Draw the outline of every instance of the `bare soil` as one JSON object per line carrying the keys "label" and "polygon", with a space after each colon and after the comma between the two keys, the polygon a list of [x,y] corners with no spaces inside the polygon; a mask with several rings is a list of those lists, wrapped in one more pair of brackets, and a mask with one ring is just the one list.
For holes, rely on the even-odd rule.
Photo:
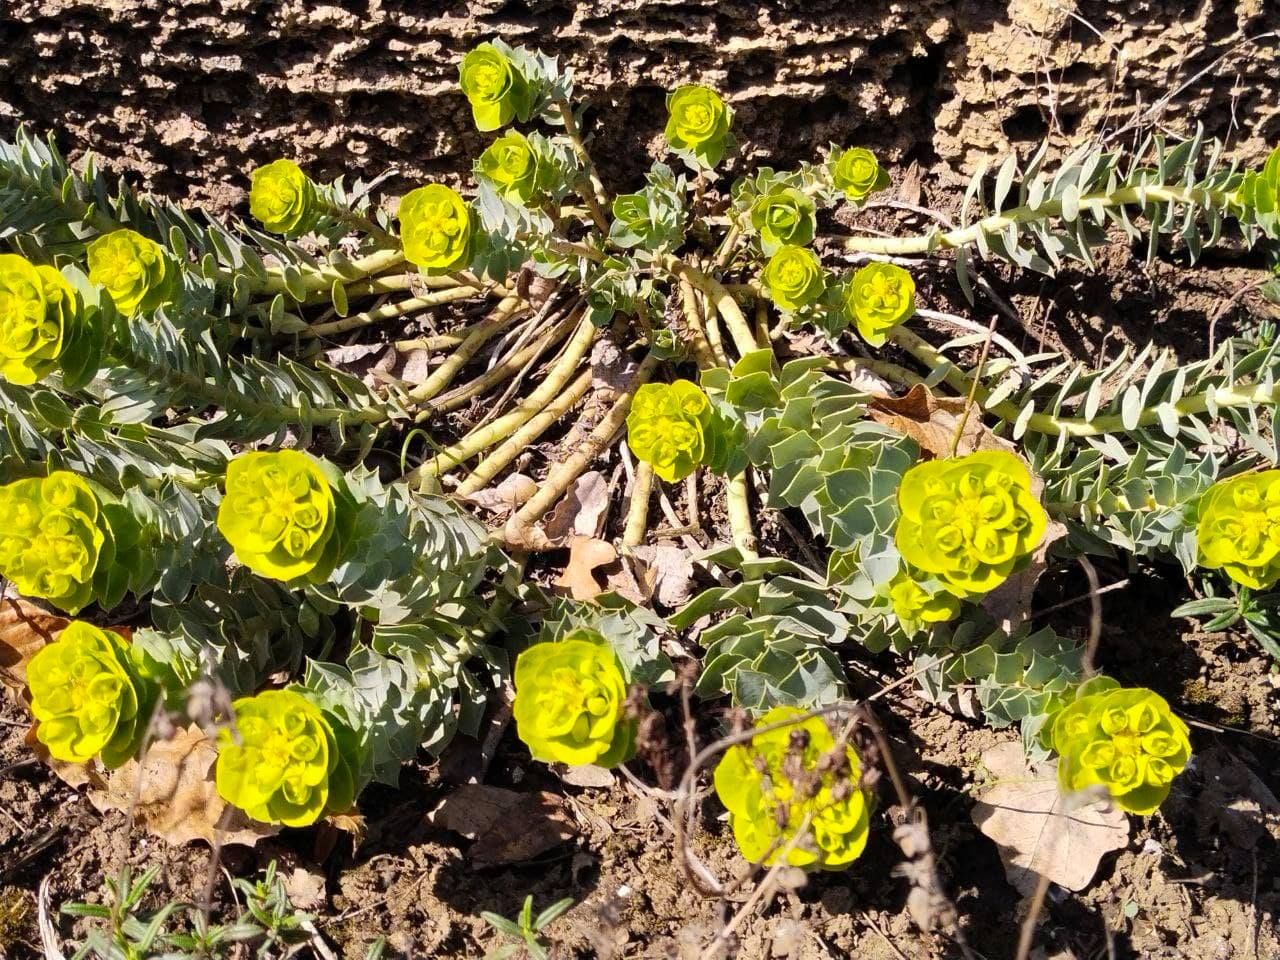
{"label": "bare soil", "polygon": [[[1280,11],[1260,0],[1197,3],[920,0],[914,4],[650,2],[417,4],[396,0],[345,2],[11,0],[0,16],[0,131],[19,121],[53,130],[74,153],[88,149],[153,189],[242,213],[247,168],[286,152],[324,176],[400,171],[402,181],[463,173],[480,145],[452,83],[458,53],[492,33],[558,53],[574,66],[591,103],[593,135],[618,185],[645,167],[660,126],[663,87],[696,76],[730,93],[747,162],[794,163],[829,141],[870,143],[892,160],[895,183],[913,168],[922,180],[920,203],[948,212],[980,158],[1049,138],[1056,151],[1093,130],[1120,130],[1140,116],[1183,132],[1200,120],[1247,162],[1280,139],[1276,41],[1245,42],[1280,27]],[[21,707],[0,705],[0,901],[29,907],[0,955],[40,956],[34,893],[48,877],[52,904],[93,898],[122,865],[163,867],[156,895],[196,901],[211,889],[215,912],[231,902],[226,875],[251,876],[274,857],[338,955],[357,959],[380,934],[403,956],[477,957],[498,944],[479,911],[513,915],[530,892],[539,908],[567,895],[577,905],[551,928],[556,957],[696,957],[724,917],[691,886],[677,862],[665,803],[620,780],[607,789],[568,786],[534,763],[508,731],[485,778],[489,785],[559,795],[579,835],[527,863],[477,867],[463,838],[432,824],[427,814],[454,791],[449,758],[407,766],[398,789],[372,788],[363,799],[368,831],[361,842],[327,831],[291,831],[252,850],[172,847],[143,835],[120,813],[102,815],[30,756]],[[1095,884],[1081,895],[1051,888],[1033,956],[1049,958],[1164,957],[1191,960],[1280,960],[1280,674],[1246,634],[1203,634],[1167,613],[1190,589],[1174,570],[1101,561],[1103,583],[1129,578],[1129,586],[1104,596],[1100,668],[1125,682],[1156,688],[1193,724],[1195,759],[1159,815],[1136,823],[1129,847],[1104,859]],[[1052,279],[989,268],[985,274],[1018,315],[998,328],[1025,349],[1057,350],[1093,362],[1152,340],[1189,362],[1206,355],[1211,317],[1260,270],[1258,253],[1228,248],[1192,269],[1175,250],[1145,269],[1139,254],[1119,242],[1106,250],[1095,273],[1068,269]],[[997,853],[969,818],[980,753],[1014,733],[992,730],[902,692],[885,698],[878,713],[927,818],[968,941],[982,958],[1012,958],[1026,905],[1007,882]],[[906,908],[907,882],[894,874],[903,857],[890,838],[895,809],[886,791],[867,853],[850,872],[813,877],[741,928],[739,956],[901,958],[959,956],[948,937],[920,934]],[[711,802],[695,849],[723,877],[741,865]],[[868,694],[902,669],[901,661],[847,650],[855,694]],[[946,267],[921,278],[921,298],[937,309],[971,315]],[[1085,594],[1084,576],[1066,564],[1041,581],[1038,609]],[[1259,298],[1243,297],[1219,318],[1216,337],[1277,314]],[[1066,607],[1046,621],[1081,636],[1087,629],[1087,604]],[[800,549],[782,524],[765,522],[768,548],[791,556]],[[701,708],[705,735],[717,728],[718,704]],[[460,763],[477,748],[463,737],[452,749]],[[913,223],[884,210],[881,228]],[[675,703],[658,695],[678,729]]]}

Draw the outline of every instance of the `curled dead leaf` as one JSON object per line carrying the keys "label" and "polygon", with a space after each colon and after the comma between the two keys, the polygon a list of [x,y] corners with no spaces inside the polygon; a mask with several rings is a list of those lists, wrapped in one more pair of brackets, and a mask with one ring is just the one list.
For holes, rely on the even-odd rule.
{"label": "curled dead leaf", "polygon": [[39,649],[51,642],[70,623],[68,619],[49,612],[21,598],[8,597],[0,601],[0,679],[9,689],[20,690],[25,687],[26,665]]}
{"label": "curled dead leaf", "polygon": [[960,429],[960,439],[955,448],[955,455],[962,456],[980,450],[1000,450],[1016,452],[1013,444],[995,435],[983,422],[980,408],[973,408],[965,418],[966,399],[935,395],[926,385],[917,384],[901,397],[874,398],[869,404],[868,413],[872,419],[916,441],[923,452],[932,457],[943,458],[951,456],[956,434]]}
{"label": "curled dead leaf", "polygon": [[536,481],[523,473],[514,473],[509,475],[499,484],[468,495],[463,498],[468,502],[500,515],[513,513],[537,492],[538,486]]}
{"label": "curled dead leaf", "polygon": [[543,525],[546,536],[553,541],[558,541],[570,536],[599,537],[603,531],[607,517],[611,490],[611,486],[603,473],[592,470],[582,474],[552,511]]}
{"label": "curled dead leaf", "polygon": [[574,836],[578,833],[561,799],[548,791],[521,792],[483,785],[462,785],[427,817],[435,825],[454,832],[474,841],[468,852],[473,862],[478,865],[526,862]]}
{"label": "curled dead leaf", "polygon": [[1042,874],[1055,883],[1074,892],[1085,889],[1092,881],[1103,855],[1128,845],[1130,829],[1127,815],[1106,801],[1077,805],[1060,793],[1056,779],[1056,763],[1029,766],[1020,742],[1005,742],[984,752],[981,762],[993,776],[994,784],[982,793],[970,814],[974,824],[996,843],[1010,883],[1026,897],[1034,891]]}
{"label": "curled dead leaf", "polygon": [[573,536],[569,544],[569,560],[563,573],[553,582],[553,586],[567,590],[572,598],[580,601],[593,599],[603,591],[601,584],[596,580],[594,571],[598,568],[614,562],[618,555],[613,546],[605,541],[585,536]]}
{"label": "curled dead leaf", "polygon": [[99,811],[120,810],[130,814],[152,834],[176,845],[199,839],[213,845],[217,843],[253,846],[263,838],[279,832],[276,827],[251,821],[239,810],[227,804],[218,794],[214,780],[214,768],[217,757],[216,743],[195,724],[178,731],[172,739],[155,741],[146,750],[141,760],[131,760],[106,775],[105,783],[88,791],[88,798]]}

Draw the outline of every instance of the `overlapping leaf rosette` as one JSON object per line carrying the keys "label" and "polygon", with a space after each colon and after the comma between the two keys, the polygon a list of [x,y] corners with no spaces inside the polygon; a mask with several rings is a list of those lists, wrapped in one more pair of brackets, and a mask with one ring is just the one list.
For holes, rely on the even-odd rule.
{"label": "overlapping leaf rosette", "polygon": [[68,471],[54,471],[48,477],[24,479],[0,486],[0,573],[25,595],[44,599],[73,615],[96,600],[108,608],[118,603],[126,590],[148,580],[153,565],[137,522],[122,505],[108,501],[82,478]]}
{"label": "overlapping leaf rosette", "polygon": [[159,243],[133,230],[123,228],[98,236],[87,246],[87,255],[90,282],[105,289],[119,312],[126,316],[153,311],[173,298],[180,282],[179,266]]}
{"label": "overlapping leaf rosette", "polygon": [[1204,493],[1199,502],[1197,527],[1198,561],[1202,567],[1221,570],[1236,583],[1251,589],[1265,589],[1274,585],[1280,577],[1280,470],[1267,470],[1241,475],[1217,482]]}
{"label": "overlapping leaf rosette", "polygon": [[1168,795],[1174,778],[1187,766],[1191,753],[1188,726],[1173,713],[1165,698],[1145,688],[1124,688],[1111,678],[1099,677],[1080,685],[1076,698],[1054,716],[1047,738],[1058,757],[1058,781],[1063,792],[1073,793],[1095,786],[1104,786],[1117,806],[1128,812],[1144,816],[1155,812]]}
{"label": "overlapping leaf rosette", "polygon": [[[820,718],[797,719],[805,713],[796,707],[776,706],[756,722],[757,732],[747,744],[730,746],[713,773],[716,793],[729,812],[729,822],[743,857],[769,866],[784,858],[786,863],[803,868],[833,870],[847,868],[864,851],[869,831],[870,800],[860,785],[861,763],[853,746],[838,745],[832,732]],[[791,720],[796,722],[770,730],[765,728]]]}
{"label": "overlapping leaf rosette", "polygon": [[819,300],[827,287],[826,275],[816,254],[808,248],[791,244],[786,244],[777,248],[768,261],[761,274],[761,281],[769,297],[780,310],[786,313],[794,313],[814,304]]}
{"label": "overlapping leaf rosette", "polygon": [[890,331],[911,317],[915,311],[915,283],[909,272],[894,264],[875,262],[858,269],[844,284],[840,290],[843,316],[853,322],[862,338],[872,346],[883,346]]}
{"label": "overlapping leaf rosette", "polygon": [[627,713],[627,678],[618,655],[603,635],[587,628],[569,632],[562,639],[536,643],[518,654],[514,674],[515,696],[513,711],[518,735],[537,761],[564,763],[573,766],[591,764],[608,768],[626,761],[634,751],[636,723]]}
{"label": "overlapping leaf rosette", "polygon": [[359,745],[352,730],[333,714],[325,713],[297,688],[284,688],[241,698],[232,703],[233,722],[219,731],[216,783],[220,796],[259,822],[296,827],[312,824],[326,814],[347,812],[354,806],[359,770]]}
{"label": "overlapping leaf rosette", "polygon": [[805,247],[813,241],[816,231],[816,204],[800,190],[792,187],[779,187],[756,198],[750,207],[750,221],[760,240],[762,252],[767,256],[771,256],[780,248],[786,245]]}
{"label": "overlapping leaf rosette", "polygon": [[501,197],[517,204],[528,204],[534,197],[539,187],[540,162],[538,154],[532,142],[522,133],[512,130],[495,139],[481,154],[476,163],[476,173],[482,179],[490,183]]}
{"label": "overlapping leaf rosette", "polygon": [[688,164],[695,169],[710,169],[718,165],[733,142],[730,130],[734,114],[718,93],[705,85],[691,84],[678,87],[667,96],[668,119],[664,133],[669,147]]}
{"label": "overlapping leaf rosette", "polygon": [[842,192],[847,199],[857,202],[865,201],[871,194],[888,186],[889,180],[887,173],[881,168],[873,152],[861,147],[843,149],[833,149],[828,160],[828,168],[833,186]]}
{"label": "overlapping leaf rosette", "polygon": [[1280,238],[1280,147],[1276,147],[1259,169],[1246,172],[1236,197],[1237,201],[1243,209],[1245,221],[1257,224],[1271,238]]}
{"label": "overlapping leaf rosette", "polygon": [[239,562],[263,577],[286,582],[298,580],[315,583],[325,580],[338,560],[343,539],[341,511],[334,481],[321,462],[301,451],[285,450],[273,452],[250,452],[238,455],[227,465],[226,494],[218,508],[217,526],[232,547]]}
{"label": "overlapping leaf rosette", "polygon": [[135,753],[146,733],[159,687],[144,676],[143,665],[133,654],[133,647],[119,634],[79,621],[70,623],[55,640],[38,650],[25,668],[35,725],[35,735],[55,760],[72,763],[86,763],[98,757],[107,768],[118,767]]}
{"label": "overlapping leaf rosette", "polygon": [[30,386],[57,370],[62,372],[65,385],[74,389],[96,372],[102,348],[101,322],[96,309],[87,309],[78,291],[57,269],[45,264],[35,264],[16,254],[0,254],[0,376],[14,384]]}
{"label": "overlapping leaf rosette", "polygon": [[1030,470],[1021,459],[1005,451],[991,450],[917,464],[905,473],[897,496],[901,513],[895,533],[895,543],[904,560],[914,568],[936,578],[948,592],[961,599],[980,596],[994,589],[1016,570],[1027,563],[1044,536],[1048,517],[1032,490]]}
{"label": "overlapping leaf rosette", "polygon": [[470,207],[456,191],[442,184],[434,183],[412,190],[401,199],[398,213],[402,241],[406,258],[428,274],[445,273],[464,269],[470,264],[473,252],[474,228]]}
{"label": "overlapping leaf rosette", "polygon": [[267,231],[290,237],[298,237],[311,231],[316,225],[324,211],[321,195],[316,185],[296,163],[287,159],[280,159],[255,169],[252,175],[249,200],[251,214],[260,221]]}

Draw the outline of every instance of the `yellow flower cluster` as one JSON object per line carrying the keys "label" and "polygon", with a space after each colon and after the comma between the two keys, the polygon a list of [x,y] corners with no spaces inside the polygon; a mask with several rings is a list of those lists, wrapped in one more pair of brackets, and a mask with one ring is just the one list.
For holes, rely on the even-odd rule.
{"label": "yellow flower cluster", "polygon": [[300,236],[313,229],[321,213],[320,198],[314,183],[294,161],[280,159],[254,170],[251,178],[250,211],[268,231],[290,237]]}
{"label": "yellow flower cluster", "polygon": [[477,162],[477,172],[491,183],[499,195],[513,202],[523,204],[528,203],[535,193],[538,183],[538,158],[530,142],[523,134],[513,130],[496,139],[482,153]]}
{"label": "yellow flower cluster", "polygon": [[75,292],[58,271],[50,266],[33,264],[16,254],[0,254],[0,376],[18,385],[34,384],[56,368],[76,320],[77,304]]}
{"label": "yellow flower cluster", "polygon": [[147,710],[154,690],[139,675],[130,656],[128,643],[119,635],[83,622],[73,622],[51,643],[40,649],[27,665],[27,682],[31,695],[31,711],[37,721],[36,736],[55,760],[83,764],[98,755],[109,769],[120,765],[134,753],[148,722]]}
{"label": "yellow flower cluster", "polygon": [[900,570],[889,583],[889,595],[894,613],[907,632],[913,632],[923,625],[946,622],[955,618],[960,612],[960,599],[945,590],[930,591],[905,570]]}
{"label": "yellow flower cluster", "polygon": [[219,796],[257,821],[296,827],[312,824],[328,811],[342,812],[354,803],[354,773],[343,754],[331,722],[322,711],[298,691],[287,689],[267,691],[233,702],[234,727],[220,730],[215,779]]}
{"label": "yellow flower cluster", "polygon": [[[729,822],[741,852],[749,860],[771,865],[786,851],[786,863],[806,868],[843,869],[860,856],[866,846],[869,829],[869,801],[860,786],[860,760],[852,747],[837,748],[834,736],[821,718],[808,718],[787,726],[756,734],[747,745],[735,745],[727,751],[714,772],[715,792],[729,812]],[[804,712],[791,706],[776,706],[756,723],[760,729],[801,716]]]}
{"label": "yellow flower cluster", "polygon": [[705,432],[712,415],[709,398],[696,384],[686,380],[677,380],[670,384],[645,384],[635,394],[627,420],[628,445],[637,458],[650,464],[657,475],[668,482],[676,482],[690,475],[702,461],[705,453]]}
{"label": "yellow flower cluster", "polygon": [[1058,779],[1061,790],[1071,793],[1096,785],[1106,786],[1117,806],[1131,813],[1142,815],[1153,813],[1170,793],[1172,779],[1186,767],[1191,751],[1187,726],[1158,694],[1143,688],[1121,688],[1113,681],[1091,683],[1089,690],[1055,714],[1050,732],[1051,745],[1058,755]]}
{"label": "yellow flower cluster", "polygon": [[1012,454],[1002,451],[981,451],[963,457],[928,461],[912,466],[904,475],[898,493],[900,516],[894,538],[903,559],[914,567],[937,578],[949,592],[960,598],[979,596],[997,587],[1022,563],[1028,560],[1043,538],[1047,524],[1047,514],[1031,491],[1031,475],[1026,465]]}
{"label": "yellow flower cluster", "polygon": [[634,749],[635,723],[624,715],[628,684],[616,654],[601,634],[581,629],[558,641],[537,643],[523,651],[517,658],[514,674],[515,696],[513,711],[519,738],[528,746],[534,759],[546,762],[613,767],[629,758]]}
{"label": "yellow flower cluster", "polygon": [[664,134],[669,145],[674,151],[690,154],[702,167],[711,168],[718,164],[726,151],[733,114],[721,97],[711,88],[701,85],[683,85],[671,92],[666,99],[669,115]]}
{"label": "yellow flower cluster", "polygon": [[767,263],[761,275],[761,281],[774,303],[783,311],[793,312],[815,303],[826,289],[826,278],[819,259],[813,251],[805,247],[788,244],[779,247]]}
{"label": "yellow flower cluster", "polygon": [[0,574],[8,578],[23,595],[44,598],[73,615],[90,603],[94,595],[94,579],[105,547],[109,545],[109,529],[97,496],[87,482],[69,471],[55,471],[45,478],[24,479],[0,486]]}
{"label": "yellow flower cluster", "polygon": [[860,201],[887,184],[887,178],[883,176],[881,168],[874,154],[866,148],[857,147],[838,151],[834,151],[830,159],[830,167],[833,185],[844,193],[847,199]]}
{"label": "yellow flower cluster", "polygon": [[178,279],[178,266],[158,243],[130,229],[121,229],[96,237],[87,248],[90,281],[104,288],[121,314],[128,316],[156,309],[171,298]]}
{"label": "yellow flower cluster", "polygon": [[217,525],[243,564],[262,576],[286,582],[302,576],[321,580],[332,568],[336,558],[336,509],[332,485],[312,456],[292,449],[275,452],[251,452],[238,455],[229,463],[226,476],[226,494],[217,512]]}
{"label": "yellow flower cluster", "polygon": [[470,261],[472,248],[472,226],[470,208],[457,192],[442,184],[430,184],[411,191],[401,199],[398,213],[405,256],[411,262],[430,273],[440,273],[467,268]]}
{"label": "yellow flower cluster", "polygon": [[890,331],[910,317],[915,311],[915,282],[908,271],[893,264],[873,262],[857,270],[843,287],[845,315],[852,318],[859,333],[866,342],[874,347],[883,345]]}
{"label": "yellow flower cluster", "polygon": [[1255,589],[1268,589],[1280,579],[1280,470],[1267,470],[1237,476],[1215,483],[1200,499],[1197,536],[1200,565],[1212,569],[1222,569],[1231,579],[1244,586]]}
{"label": "yellow flower cluster", "polygon": [[515,119],[523,110],[527,110],[528,85],[522,73],[507,55],[491,44],[485,43],[479,45],[467,53],[460,66],[460,85],[472,108],[474,120],[479,131],[486,132],[498,129]]}

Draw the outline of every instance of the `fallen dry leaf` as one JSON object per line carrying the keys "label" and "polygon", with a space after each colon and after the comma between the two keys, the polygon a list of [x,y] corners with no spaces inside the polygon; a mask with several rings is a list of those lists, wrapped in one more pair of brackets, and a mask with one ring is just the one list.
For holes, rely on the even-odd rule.
{"label": "fallen dry leaf", "polygon": [[560,798],[550,792],[521,792],[483,785],[463,785],[453,793],[428,817],[433,824],[474,840],[468,852],[475,865],[490,865],[525,862],[575,836],[577,832]]}
{"label": "fallen dry leaf", "polygon": [[1103,855],[1126,846],[1129,839],[1129,821],[1123,811],[1102,801],[1074,808],[1060,793],[1056,781],[1056,762],[1029,767],[1020,742],[1005,742],[986,751],[980,760],[993,776],[995,784],[983,792],[970,814],[974,824],[996,843],[1010,884],[1026,897],[1034,892],[1041,874],[1068,890],[1084,890],[1092,881]]}
{"label": "fallen dry leaf", "polygon": [[586,536],[573,536],[569,544],[569,560],[563,573],[553,582],[553,586],[565,589],[573,599],[581,601],[590,600],[599,595],[603,589],[594,574],[595,569],[614,562],[618,555],[613,546],[607,542]]}
{"label": "fallen dry leaf", "polygon": [[638,580],[649,599],[655,599],[663,605],[674,608],[684,605],[693,595],[695,572],[690,552],[672,543],[659,543],[634,548],[630,555],[636,562]]}
{"label": "fallen dry leaf", "polygon": [[497,514],[513,513],[537,492],[538,486],[536,481],[521,472],[508,475],[498,486],[483,489],[462,498],[469,502]]}
{"label": "fallen dry leaf", "polygon": [[543,525],[546,536],[552,541],[562,540],[575,535],[585,537],[597,538],[603,533],[609,506],[611,487],[603,473],[592,470],[581,475],[551,513]]}
{"label": "fallen dry leaf", "polygon": [[569,766],[562,764],[555,764],[552,768],[562,781],[572,786],[587,788],[607,789],[612,787],[615,782],[614,774],[608,769],[594,765]]}
{"label": "fallen dry leaf", "polygon": [[[922,384],[917,384],[901,397],[875,398],[871,402],[867,411],[872,419],[916,441],[926,454],[940,459],[951,456],[953,442],[966,406],[965,398],[939,397]],[[993,449],[1015,452],[1014,444],[998,437],[983,423],[980,409],[974,408],[966,419],[955,453],[962,456],[980,450]]]}
{"label": "fallen dry leaf", "polygon": [[326,885],[323,875],[301,867],[297,867],[283,876],[283,885],[292,905],[303,910],[313,910],[322,906],[326,901]]}
{"label": "fallen dry leaf", "polygon": [[141,761],[131,760],[108,774],[104,787],[89,790],[88,798],[99,811],[118,810],[130,813],[153,834],[175,845],[198,839],[213,845],[217,843],[253,846],[263,838],[278,833],[278,828],[250,821],[241,811],[228,805],[218,794],[213,777],[217,753],[215,742],[196,725],[178,730],[173,739],[156,741],[149,746]]}
{"label": "fallen dry leaf", "polygon": [[0,681],[17,691],[25,687],[26,665],[39,649],[51,642],[70,623],[68,619],[48,612],[22,598],[5,598],[0,604]]}

